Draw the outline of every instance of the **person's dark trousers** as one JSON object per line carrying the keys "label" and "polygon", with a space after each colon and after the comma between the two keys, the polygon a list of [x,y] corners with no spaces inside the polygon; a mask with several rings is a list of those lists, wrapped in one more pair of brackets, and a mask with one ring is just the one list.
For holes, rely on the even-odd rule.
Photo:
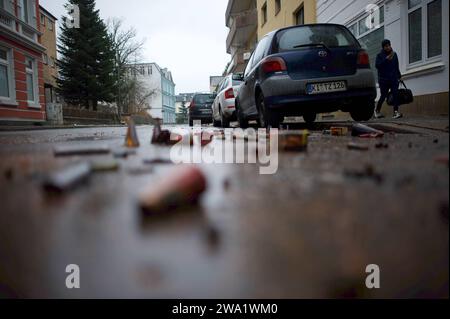
{"label": "person's dark trousers", "polygon": [[399,82],[397,81],[380,81],[379,84],[380,89],[381,93],[381,96],[378,102],[378,104],[376,110],[378,112],[380,112],[383,104],[386,100],[390,91],[392,92],[394,99],[394,111],[398,111],[399,110],[398,99],[398,94]]}

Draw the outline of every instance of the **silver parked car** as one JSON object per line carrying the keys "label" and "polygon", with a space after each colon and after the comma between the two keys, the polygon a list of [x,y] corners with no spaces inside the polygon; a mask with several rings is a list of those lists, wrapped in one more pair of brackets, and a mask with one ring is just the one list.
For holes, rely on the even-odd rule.
{"label": "silver parked car", "polygon": [[236,120],[235,103],[235,95],[236,97],[240,86],[243,82],[243,74],[231,74],[226,76],[219,85],[216,91],[217,95],[212,106],[213,110],[213,122],[215,127],[220,127],[227,128],[230,126],[230,122]]}

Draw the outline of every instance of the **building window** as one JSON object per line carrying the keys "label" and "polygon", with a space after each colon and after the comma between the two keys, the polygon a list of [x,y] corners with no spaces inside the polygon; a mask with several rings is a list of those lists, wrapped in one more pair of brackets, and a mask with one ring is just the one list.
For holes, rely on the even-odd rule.
{"label": "building window", "polygon": [[[381,43],[384,38],[384,6],[380,6],[378,10],[375,10],[361,17],[357,20],[352,22],[348,27],[348,28],[352,33],[359,41],[362,45],[367,51],[369,55],[372,65],[374,65],[376,57],[380,50]],[[376,70],[374,67],[373,70],[376,74]]]}
{"label": "building window", "polygon": [[442,55],[442,0],[408,0],[408,44],[409,64],[424,62],[429,59],[435,58]]}
{"label": "building window", "polygon": [[42,14],[41,13],[40,18],[41,25],[45,26],[45,16],[46,15]]}
{"label": "building window", "polygon": [[294,15],[295,19],[295,24],[298,25],[303,25],[305,23],[304,18],[304,7],[302,6],[301,8],[296,11]]}
{"label": "building window", "polygon": [[36,4],[36,0],[18,0],[17,5],[20,18],[25,22],[30,25],[34,27],[37,27],[37,23]]}
{"label": "building window", "polygon": [[0,48],[0,97],[4,97],[9,98],[11,97],[10,88],[10,72],[9,53],[7,49]]}
{"label": "building window", "polygon": [[27,99],[29,103],[35,104],[36,100],[36,79],[35,72],[36,74],[35,60],[31,58],[26,58],[26,77],[27,95]]}
{"label": "building window", "polygon": [[441,0],[436,0],[431,2],[427,6],[427,23],[428,49],[428,58],[439,56],[442,54],[442,4]]}
{"label": "building window", "polygon": [[49,61],[48,56],[47,54],[43,54],[43,64],[48,65]]}
{"label": "building window", "polygon": [[[422,11],[421,7],[417,8],[417,6],[413,11],[409,12],[408,17],[409,53],[409,63],[413,63],[422,60]],[[411,3],[416,1],[409,1],[409,5],[411,6]]]}
{"label": "building window", "polygon": [[13,13],[13,2],[10,0],[0,0],[0,8],[4,9],[5,10],[10,13]]}
{"label": "building window", "polygon": [[352,25],[348,27],[349,31],[356,37],[358,36],[357,32],[358,28],[356,23],[352,24]]}
{"label": "building window", "polygon": [[261,13],[262,23],[263,26],[267,21],[267,3],[264,3],[264,4],[261,9]]}
{"label": "building window", "polygon": [[281,10],[281,0],[275,0],[275,15],[277,15]]}
{"label": "building window", "polygon": [[48,29],[51,31],[53,31],[54,27],[54,26],[52,21],[49,21],[48,25]]}

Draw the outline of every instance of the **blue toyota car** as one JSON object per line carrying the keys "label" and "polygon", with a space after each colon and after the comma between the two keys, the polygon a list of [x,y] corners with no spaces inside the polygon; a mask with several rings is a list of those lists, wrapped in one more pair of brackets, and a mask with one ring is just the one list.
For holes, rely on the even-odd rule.
{"label": "blue toyota car", "polygon": [[261,39],[248,62],[244,75],[244,82],[241,86],[236,100],[237,115],[240,127],[247,128],[249,120],[257,120],[261,127],[278,127],[286,116],[302,116],[307,123],[313,123],[316,119],[317,114],[338,111],[349,112],[355,121],[367,121],[373,116],[376,93],[376,85],[373,71],[371,69],[368,53],[363,49],[358,41],[345,26],[333,24],[311,24],[285,28],[271,32]]}

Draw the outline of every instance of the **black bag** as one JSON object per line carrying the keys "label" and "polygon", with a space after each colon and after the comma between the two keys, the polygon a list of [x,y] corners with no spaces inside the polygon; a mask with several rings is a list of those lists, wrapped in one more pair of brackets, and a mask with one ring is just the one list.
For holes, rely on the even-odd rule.
{"label": "black bag", "polygon": [[[406,87],[405,83],[402,81],[399,82],[404,86],[404,89],[399,89],[397,98],[398,100],[398,105],[403,105],[413,103],[414,99],[412,91]],[[395,105],[394,104],[394,97],[392,93],[393,92],[389,92],[387,100],[387,104],[391,106]]]}

